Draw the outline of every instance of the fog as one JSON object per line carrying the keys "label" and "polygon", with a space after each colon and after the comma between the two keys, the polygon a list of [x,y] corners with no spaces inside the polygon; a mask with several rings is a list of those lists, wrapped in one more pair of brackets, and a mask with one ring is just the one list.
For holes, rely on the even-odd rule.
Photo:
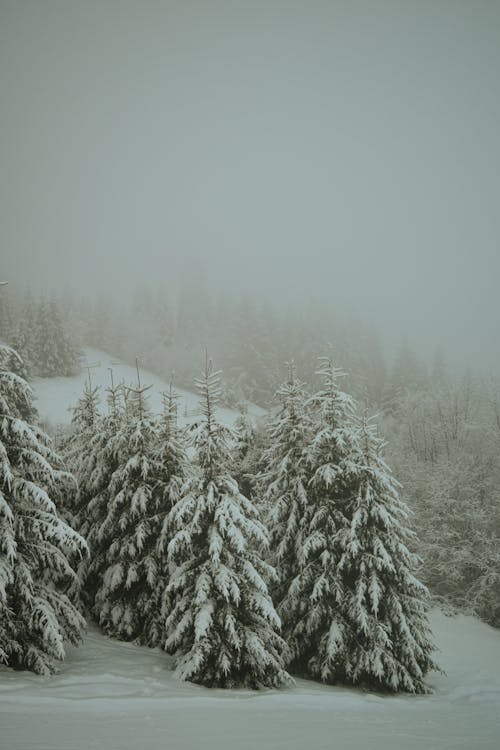
{"label": "fog", "polygon": [[498,345],[500,257],[500,4],[496,2],[425,1],[273,2],[110,1],[0,0],[0,274],[14,285],[56,291],[69,287],[79,294],[128,295],[140,284],[175,286],[190,268],[218,289],[244,292],[302,309],[312,300],[324,300],[342,312],[376,324],[386,346],[406,336],[421,353],[431,353],[438,343],[456,364],[499,369]]}

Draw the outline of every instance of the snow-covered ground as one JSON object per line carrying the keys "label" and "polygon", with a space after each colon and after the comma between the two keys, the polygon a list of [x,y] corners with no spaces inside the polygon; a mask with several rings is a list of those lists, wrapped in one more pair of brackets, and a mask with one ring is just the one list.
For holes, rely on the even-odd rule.
{"label": "snow-covered ground", "polygon": [[[69,423],[72,415],[71,411],[83,391],[88,372],[84,368],[79,375],[72,377],[61,377],[46,379],[35,378],[32,384],[36,399],[36,403],[41,419],[49,422],[53,425]],[[105,390],[110,384],[110,375],[109,368],[112,368],[115,384],[122,381],[127,385],[136,386],[137,378],[135,367],[122,363],[116,364],[117,360],[100,350],[85,348],[84,353],[87,363],[100,363],[91,369],[91,385],[99,387],[102,401],[105,399]],[[153,385],[147,392],[148,401],[153,413],[162,412],[162,392],[168,389],[167,381],[141,368],[141,382],[143,386]],[[180,423],[194,419],[199,413],[198,396],[194,393],[175,387],[179,397],[178,410]],[[218,418],[225,424],[232,425],[239,413],[221,406],[218,410]],[[256,416],[262,415],[263,411],[253,404],[248,404],[249,412]]]}
{"label": "snow-covered ground", "polygon": [[431,674],[429,681],[436,691],[430,696],[384,696],[299,680],[296,687],[278,691],[212,690],[176,680],[171,672],[169,656],[160,651],[110,640],[91,628],[80,648],[71,648],[58,674],[48,678],[0,667],[0,748],[7,750],[198,750],[328,750],[440,750],[445,749],[496,750],[500,747],[500,632],[470,617],[449,618],[437,611],[432,614],[432,626],[441,651],[438,658],[447,675]]}

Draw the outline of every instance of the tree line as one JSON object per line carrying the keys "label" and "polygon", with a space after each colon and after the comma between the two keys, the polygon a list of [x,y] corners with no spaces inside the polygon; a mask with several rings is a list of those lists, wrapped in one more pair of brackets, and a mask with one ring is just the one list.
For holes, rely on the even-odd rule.
{"label": "tree line", "polygon": [[73,431],[62,447],[65,464],[39,429],[31,426],[29,386],[7,367],[13,354],[3,347],[2,392],[3,510],[0,540],[6,554],[2,570],[0,643],[2,658],[11,665],[46,673],[63,653],[64,640],[75,641],[82,624],[79,597],[107,635],[163,648],[174,654],[179,677],[212,686],[276,686],[290,682],[291,672],[336,684],[361,685],[389,691],[426,692],[425,673],[434,668],[432,639],[427,620],[427,590],[415,575],[417,561],[407,509],[399,497],[399,487],[383,459],[383,445],[368,414],[359,415],[354,400],[340,388],[342,373],[326,358],[319,369],[321,387],[310,396],[290,364],[287,379],[278,390],[278,403],[259,438],[248,416],[240,418],[234,431],[217,421],[216,406],[223,394],[221,379],[208,360],[198,384],[202,417],[184,430],[178,426],[174,391],[166,393],[163,417],[155,418],[148,409],[145,387],[109,386],[105,413],[100,412],[97,392],[88,384],[75,409]]}
{"label": "tree line", "polygon": [[[53,350],[78,351],[82,344],[97,346],[128,361],[139,351],[146,366],[161,375],[175,367],[177,383],[190,387],[199,351],[209,341],[225,371],[222,399],[237,409],[247,398],[272,409],[274,392],[279,388],[283,362],[294,352],[297,368],[312,391],[319,387],[314,352],[324,350],[333,339],[336,359],[347,364],[349,393],[369,406],[369,412],[379,414],[379,427],[388,444],[387,451],[404,499],[414,513],[414,525],[418,532],[417,549],[422,561],[418,573],[441,605],[476,614],[495,626],[500,626],[500,552],[500,385],[498,379],[484,379],[471,372],[458,376],[451,373],[442,354],[438,351],[430,367],[425,366],[408,344],[401,344],[389,368],[373,329],[343,321],[325,309],[311,306],[303,315],[293,310],[279,312],[251,300],[208,295],[202,287],[194,294],[185,289],[175,303],[170,298],[145,291],[118,304],[106,299],[77,301],[67,296],[51,304],[64,330],[50,326],[33,327],[32,339],[53,363],[51,369],[24,368],[24,373],[47,372],[59,375],[70,372],[78,366],[73,354],[61,363]],[[0,335],[6,319],[11,332],[33,318],[34,303],[30,295],[7,303],[5,293],[0,300]],[[21,338],[17,338],[23,359],[35,361]],[[61,336],[72,345],[60,347]]]}

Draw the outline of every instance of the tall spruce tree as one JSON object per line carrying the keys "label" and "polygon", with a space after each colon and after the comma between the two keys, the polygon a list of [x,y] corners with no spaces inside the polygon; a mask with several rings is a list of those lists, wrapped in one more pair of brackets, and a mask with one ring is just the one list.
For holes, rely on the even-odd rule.
{"label": "tall spruce tree", "polygon": [[41,377],[68,376],[75,374],[79,370],[81,352],[68,334],[63,323],[57,303],[53,300],[49,301],[42,299],[38,307],[35,324],[36,338],[33,354],[33,370],[35,374]]}
{"label": "tall spruce tree", "polygon": [[25,381],[9,369],[9,364],[16,355],[12,350],[0,345],[0,659],[10,666],[46,674],[53,671],[55,661],[65,657],[65,642],[78,643],[84,622],[68,593],[78,587],[77,577],[71,563],[72,556],[82,556],[86,550],[85,541],[59,518],[53,498],[64,492],[66,479],[59,456],[52,449],[49,438],[37,427],[25,421],[33,414],[31,389]]}
{"label": "tall spruce tree", "polygon": [[253,450],[257,436],[257,432],[255,423],[248,414],[247,408],[243,407],[241,415],[236,420],[234,425],[235,443],[232,452],[232,474],[236,480],[240,489],[245,496],[251,499],[255,493],[255,485],[256,481]]}
{"label": "tall spruce tree", "polygon": [[135,640],[151,646],[159,645],[157,638],[159,613],[155,610],[158,569],[156,547],[161,520],[158,495],[154,492],[157,476],[157,466],[153,451],[157,436],[155,422],[150,413],[139,378],[137,388],[129,389],[130,395],[121,428],[113,440],[112,450],[119,462],[111,477],[106,516],[97,533],[98,545],[104,549],[106,569],[96,591],[94,610],[105,633],[124,640]]}
{"label": "tall spruce tree", "polygon": [[317,674],[316,668],[311,666],[325,635],[334,629],[343,596],[342,584],[337,568],[341,554],[338,535],[345,528],[351,500],[356,488],[357,473],[356,456],[356,439],[352,424],[354,401],[338,388],[338,380],[344,374],[335,367],[329,358],[321,358],[318,375],[323,379],[323,386],[307,403],[309,417],[314,424],[314,429],[305,451],[308,476],[307,488],[308,504],[302,518],[300,541],[295,550],[296,557],[294,575],[290,577],[283,605],[287,612],[287,637],[291,649],[294,668],[302,672]]}
{"label": "tall spruce tree", "polygon": [[33,300],[31,294],[28,292],[25,297],[21,312],[13,328],[12,343],[12,347],[21,355],[24,365],[26,374],[32,375],[36,349],[35,332],[35,312]]}
{"label": "tall spruce tree", "polygon": [[102,587],[104,575],[107,568],[108,537],[101,534],[101,528],[107,517],[111,482],[114,472],[118,469],[123,452],[124,435],[121,428],[124,417],[124,389],[122,384],[115,386],[111,370],[111,383],[107,391],[107,413],[95,422],[95,429],[89,439],[89,444],[86,449],[88,476],[82,476],[86,466],[82,465],[82,475],[77,470],[77,477],[82,477],[84,491],[81,496],[79,504],[79,518],[86,535],[90,550],[90,554],[87,568],[82,572],[85,598],[87,605],[98,619],[99,614],[95,600],[97,591]]}
{"label": "tall spruce tree", "polygon": [[344,591],[340,615],[335,626],[324,633],[312,665],[312,671],[325,680],[367,685],[373,688],[416,693],[429,692],[423,678],[429,670],[437,668],[432,659],[433,646],[427,616],[427,589],[414,575],[418,559],[406,546],[415,535],[407,528],[408,510],[399,497],[399,487],[381,456],[383,446],[374,426],[364,415],[359,431],[361,453],[358,465],[358,486],[349,508],[349,523],[340,536],[341,556],[338,566]]}
{"label": "tall spruce tree", "polygon": [[12,341],[15,330],[15,320],[13,308],[7,292],[3,291],[0,295],[0,343],[6,345],[11,343]]}
{"label": "tall spruce tree", "polygon": [[83,393],[73,410],[72,423],[72,432],[64,447],[64,457],[77,481],[77,488],[67,511],[71,521],[71,525],[76,529],[86,538],[89,530],[88,505],[93,495],[93,474],[100,454],[96,451],[96,438],[100,432],[101,416],[99,410],[99,389],[91,386],[90,378],[85,384]]}
{"label": "tall spruce tree", "polygon": [[158,632],[158,636],[164,643],[166,636],[164,629],[164,624],[173,607],[173,598],[167,591],[171,567],[168,561],[168,546],[174,533],[170,520],[170,512],[181,498],[185,482],[192,473],[186,450],[186,441],[184,432],[179,428],[177,418],[178,398],[171,384],[169,390],[163,394],[164,409],[158,432],[155,454],[157,465],[157,482],[154,490],[159,499],[159,512],[162,522],[157,544],[158,562],[158,576],[155,607],[160,614],[158,625],[162,630]]}
{"label": "tall spruce tree", "polygon": [[265,487],[264,500],[270,530],[272,555],[271,559],[278,572],[278,579],[272,587],[273,598],[282,621],[284,635],[288,639],[293,626],[295,605],[290,595],[290,587],[299,572],[309,513],[308,483],[310,474],[307,462],[306,450],[312,427],[309,415],[305,407],[306,393],[304,384],[296,379],[294,363],[289,363],[288,368],[288,380],[281,385],[276,394],[281,402],[281,408],[271,420],[268,429],[268,446],[263,455],[264,470],[260,478],[261,487]]}
{"label": "tall spruce tree", "polygon": [[174,567],[167,591],[174,598],[175,604],[166,621],[167,640],[164,647],[177,655],[177,673],[181,678],[209,686],[229,687],[239,685],[252,687],[275,686],[290,681],[283,665],[283,655],[286,647],[278,632],[280,623],[268,592],[267,583],[275,574],[271,566],[262,560],[261,552],[268,544],[267,534],[255,506],[241,494],[237,484],[229,472],[231,432],[216,421],[214,411],[221,392],[220,374],[213,371],[208,360],[202,378],[196,382],[201,398],[202,419],[193,431],[193,445],[195,449],[198,474],[186,483],[182,497],[172,509],[169,518],[174,534],[168,548],[169,559]]}

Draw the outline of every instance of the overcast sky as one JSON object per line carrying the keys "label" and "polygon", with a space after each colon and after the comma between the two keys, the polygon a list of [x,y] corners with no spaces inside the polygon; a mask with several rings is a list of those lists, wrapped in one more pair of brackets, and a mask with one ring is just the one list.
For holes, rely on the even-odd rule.
{"label": "overcast sky", "polygon": [[12,282],[53,288],[71,281],[74,289],[125,290],[139,283],[176,277],[181,258],[203,256],[208,276],[221,284],[287,299],[330,298],[339,309],[376,323],[382,336],[395,339],[406,333],[416,346],[431,351],[439,340],[450,355],[500,368],[500,2],[475,0],[260,1],[178,0],[0,0],[0,272]]}

